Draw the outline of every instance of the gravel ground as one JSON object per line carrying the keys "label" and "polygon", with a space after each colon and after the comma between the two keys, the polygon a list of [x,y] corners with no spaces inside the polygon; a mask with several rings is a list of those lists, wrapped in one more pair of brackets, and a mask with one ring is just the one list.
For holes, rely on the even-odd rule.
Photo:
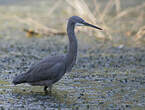
{"label": "gravel ground", "polygon": [[48,109],[52,110],[57,109],[61,109],[66,110],[71,109],[78,110],[93,110],[97,109],[114,110],[120,110],[133,109],[135,110],[144,109],[145,105],[145,48],[137,48],[125,47],[121,48],[109,46],[104,46],[106,45],[100,43],[96,43],[96,47],[92,49],[79,49],[78,59],[77,64],[73,69],[72,73],[67,73],[59,82],[54,85],[52,95],[45,95],[43,91],[43,87],[33,87],[26,84],[22,84],[17,86],[11,84],[12,79],[15,75],[25,71],[29,68],[31,64],[38,61],[42,58],[48,55],[62,54],[62,53],[66,52],[66,37],[62,36],[53,36],[55,37],[33,38],[22,37],[10,38],[1,38],[0,43],[0,72],[1,70],[0,79],[0,108],[3,109]]}

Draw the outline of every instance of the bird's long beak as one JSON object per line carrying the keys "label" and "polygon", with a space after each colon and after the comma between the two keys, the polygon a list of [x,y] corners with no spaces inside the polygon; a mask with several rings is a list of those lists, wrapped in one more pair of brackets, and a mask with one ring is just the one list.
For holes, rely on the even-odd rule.
{"label": "bird's long beak", "polygon": [[100,30],[104,30],[102,29],[101,28],[94,25],[90,24],[86,22],[82,23],[86,26],[89,26]]}

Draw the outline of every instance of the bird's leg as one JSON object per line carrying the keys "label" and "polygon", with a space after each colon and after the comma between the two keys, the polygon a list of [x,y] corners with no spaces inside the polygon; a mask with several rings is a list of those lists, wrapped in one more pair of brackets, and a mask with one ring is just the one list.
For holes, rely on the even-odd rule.
{"label": "bird's leg", "polygon": [[49,87],[49,92],[51,96],[52,85],[50,86],[44,86],[45,95],[46,94],[48,94],[48,92],[47,88]]}
{"label": "bird's leg", "polygon": [[49,86],[49,92],[51,95],[52,90],[52,86],[53,85]]}
{"label": "bird's leg", "polygon": [[48,89],[48,86],[44,86],[44,90],[46,94],[48,92],[47,87]]}

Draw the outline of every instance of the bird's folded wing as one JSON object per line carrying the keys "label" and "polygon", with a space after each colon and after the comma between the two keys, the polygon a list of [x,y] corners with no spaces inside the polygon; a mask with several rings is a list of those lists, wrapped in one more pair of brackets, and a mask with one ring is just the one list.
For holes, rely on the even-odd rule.
{"label": "bird's folded wing", "polygon": [[51,63],[53,62],[49,62],[49,63],[46,61],[42,62],[41,62],[36,65],[31,67],[29,71],[25,74],[27,74],[27,82],[34,82],[46,80],[53,80],[61,75],[61,74],[65,73],[66,69],[65,68],[65,64],[61,61]]}

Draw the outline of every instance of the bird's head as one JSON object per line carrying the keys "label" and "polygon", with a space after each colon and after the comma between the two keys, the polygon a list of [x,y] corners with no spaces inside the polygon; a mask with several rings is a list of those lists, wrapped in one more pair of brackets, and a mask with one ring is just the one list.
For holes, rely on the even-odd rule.
{"label": "bird's head", "polygon": [[88,23],[81,18],[77,16],[73,16],[69,18],[69,22],[70,21],[76,25],[74,26],[87,26],[95,28],[100,30],[104,30],[94,25]]}

